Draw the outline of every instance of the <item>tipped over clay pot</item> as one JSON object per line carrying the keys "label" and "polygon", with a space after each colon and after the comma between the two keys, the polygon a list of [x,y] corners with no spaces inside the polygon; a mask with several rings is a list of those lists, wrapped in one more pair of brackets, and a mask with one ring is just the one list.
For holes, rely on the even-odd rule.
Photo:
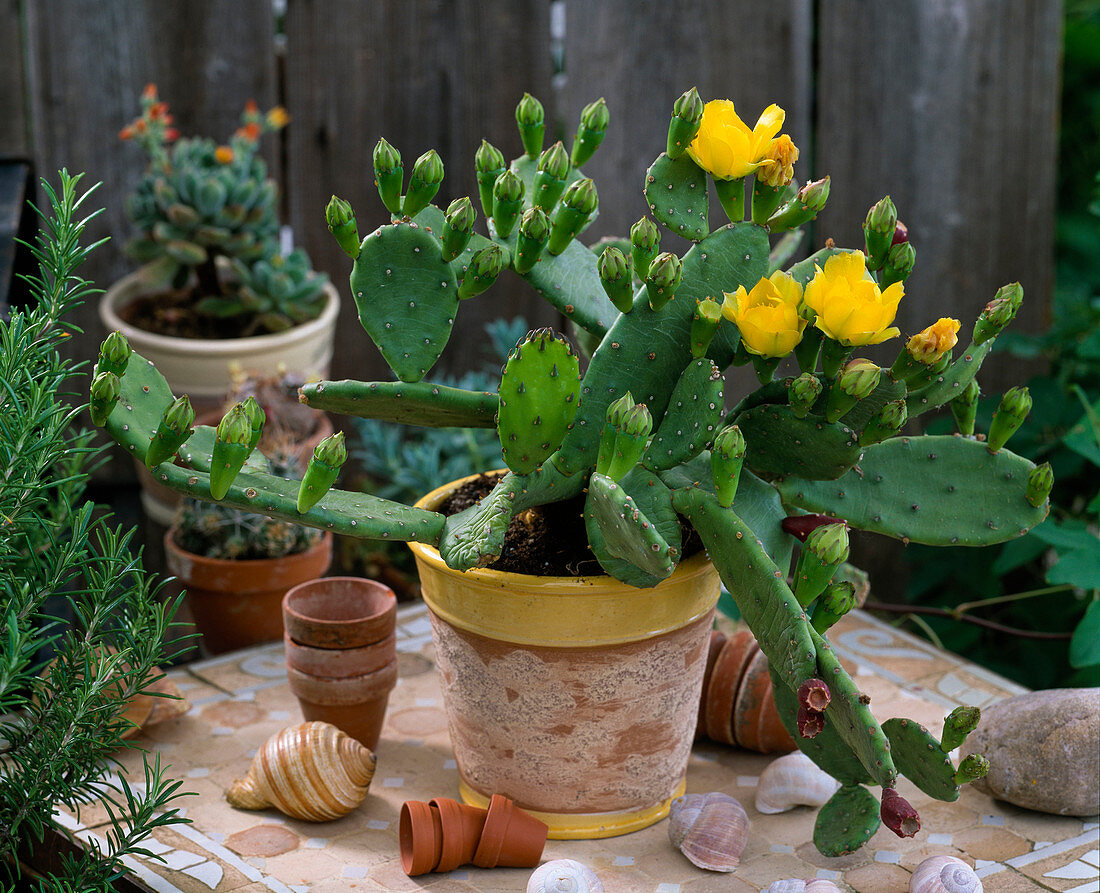
{"label": "tipped over clay pot", "polygon": [[297,644],[320,649],[347,649],[368,646],[384,640],[395,631],[396,596],[389,587],[370,579],[351,577],[329,577],[310,581],[288,591],[283,601],[283,622],[287,636]]}
{"label": "tipped over clay pot", "polygon": [[406,874],[411,877],[431,872],[439,862],[442,851],[442,829],[439,811],[423,801],[406,801],[401,808],[399,820],[399,850],[402,867]]}
{"label": "tipped over clay pot", "polygon": [[473,859],[474,864],[482,868],[503,867],[535,867],[540,860],[548,834],[548,826],[538,819],[515,806],[513,800],[495,793],[491,798],[482,835]]}
{"label": "tipped over clay pot", "polygon": [[440,872],[448,872],[462,865],[472,862],[483,832],[487,815],[487,810],[461,803],[449,798],[435,798],[430,801],[430,807],[438,813],[442,830],[442,849],[440,859],[434,870]]}

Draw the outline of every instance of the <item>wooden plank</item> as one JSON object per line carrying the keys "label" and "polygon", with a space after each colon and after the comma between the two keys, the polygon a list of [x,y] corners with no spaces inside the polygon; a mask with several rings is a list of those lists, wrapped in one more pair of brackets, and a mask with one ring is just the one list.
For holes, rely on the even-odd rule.
{"label": "wooden plank", "polygon": [[[435,203],[445,207],[455,197],[471,195],[481,217],[474,176],[474,154],[484,136],[511,158],[523,151],[513,119],[515,106],[525,90],[547,101],[550,81],[549,12],[545,0],[490,4],[433,0],[361,3],[350,0],[289,0],[287,11],[287,104],[293,120],[288,132],[288,175],[291,222],[317,267],[328,272],[344,297],[333,372],[334,377],[391,379],[391,374],[359,324],[346,283],[351,265],[329,234],[323,220],[324,206],[334,192],[353,203],[362,235],[389,219],[373,186],[372,149],[382,135],[402,153],[407,176],[418,155],[434,147],[444,162],[446,176]],[[432,375],[482,364],[483,323],[497,317],[524,314],[532,324],[558,325],[558,317],[524,283],[502,279],[488,293],[463,305],[447,350]]]}
{"label": "wooden plank", "polygon": [[0,111],[0,158],[29,158],[31,151],[26,104],[22,28],[20,12],[20,0],[0,0]]}
{"label": "wooden plank", "polygon": [[[851,0],[822,0],[818,7],[817,169],[832,175],[832,196],[819,220],[818,241],[830,235],[843,245],[862,246],[861,224],[871,204],[890,193],[910,231],[919,259],[899,313],[899,327],[908,335],[946,314],[961,319],[965,335],[978,311],[1004,282],[1021,281],[1027,298],[1015,326],[1032,332],[1042,327],[1053,284],[1053,217],[1061,36],[1061,3],[1055,0],[899,0],[885,5]],[[1023,381],[1018,361],[996,355],[983,367],[982,383],[988,391]]]}

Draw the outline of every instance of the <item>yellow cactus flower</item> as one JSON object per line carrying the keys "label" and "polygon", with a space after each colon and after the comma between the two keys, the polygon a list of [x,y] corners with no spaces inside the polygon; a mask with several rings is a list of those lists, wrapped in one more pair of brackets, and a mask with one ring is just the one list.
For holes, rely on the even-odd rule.
{"label": "yellow cactus flower", "polygon": [[788,274],[778,271],[768,278],[763,278],[748,292],[742,285],[733,293],[724,293],[723,315],[737,326],[746,350],[760,356],[772,358],[788,355],[800,341],[808,321],[799,316],[798,309],[802,299],[802,287]]}
{"label": "yellow cactus flower", "polygon": [[949,318],[941,318],[935,323],[909,339],[906,346],[907,353],[916,361],[926,365],[934,365],[958,343],[957,334],[960,328],[960,321]]}
{"label": "yellow cactus flower", "polygon": [[228,146],[223,145],[217,147],[215,150],[215,160],[220,164],[228,164],[232,162],[234,158],[234,150]]}
{"label": "yellow cactus flower", "polygon": [[762,113],[755,126],[750,129],[735,112],[733,101],[727,100],[713,100],[705,104],[699,132],[686,151],[694,161],[716,179],[731,180],[743,177],[755,171],[764,160],[785,119],[785,111],[773,103]]}
{"label": "yellow cactus flower", "polygon": [[788,135],[782,134],[771,142],[766,158],[756,171],[757,179],[772,187],[786,186],[793,180],[794,174],[793,167],[799,156],[799,150]]}
{"label": "yellow cactus flower", "polygon": [[884,290],[866,276],[866,258],[861,251],[832,255],[822,268],[817,266],[815,276],[805,288],[804,302],[816,315],[815,326],[830,338],[847,346],[861,346],[880,343],[900,335],[900,330],[892,325],[905,290],[901,282],[895,283]]}

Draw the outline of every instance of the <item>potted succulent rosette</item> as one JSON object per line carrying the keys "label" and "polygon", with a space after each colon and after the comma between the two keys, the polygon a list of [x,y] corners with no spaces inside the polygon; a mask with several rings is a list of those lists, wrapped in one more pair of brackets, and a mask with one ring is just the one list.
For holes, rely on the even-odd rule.
{"label": "potted succulent rosette", "polygon": [[[863,252],[829,246],[790,266],[787,234],[814,217],[828,198],[829,180],[794,184],[795,146],[781,134],[783,111],[773,106],[750,129],[727,102],[703,104],[693,88],[674,107],[665,151],[650,168],[644,184],[650,210],[625,239],[596,253],[578,239],[598,208],[597,187],[581,170],[609,126],[603,101],[585,107],[572,148],[543,145],[543,107],[525,95],[516,115],[526,154],[509,163],[486,141],[475,157],[486,234],[476,233],[474,203],[463,197],[442,211],[431,204],[444,171],[434,151],[419,158],[406,179],[400,153],[383,140],[374,151],[376,186],[394,220],[360,239],[351,207],[335,197],[327,209],[327,225],[354,263],[350,283],[363,325],[398,378],[387,382],[324,381],[302,387],[301,400],[313,408],[416,425],[497,427],[506,472],[472,489],[459,482],[410,506],[318,486],[335,478],[331,461],[313,461],[300,485],[226,459],[211,429],[170,430],[164,445],[179,445],[182,466],[163,461],[153,473],[175,490],[354,536],[409,541],[416,555],[431,619],[462,795],[475,805],[500,792],[546,821],[555,837],[610,836],[654,823],[683,788],[720,576],[767,656],[779,714],[798,746],[843,784],[819,815],[814,840],[824,853],[850,852],[884,823],[899,834],[915,834],[920,820],[894,789],[899,772],[939,799],[957,799],[960,784],[982,771],[980,758],[954,767],[933,735],[904,720],[878,721],[828,644],[827,629],[853,605],[851,584],[833,579],[852,527],[920,543],[984,545],[1017,536],[1046,517],[1051,474],[1003,448],[1028,408],[1026,391],[1009,391],[986,436],[974,430],[975,374],[997,335],[1013,318],[1023,296],[1018,284],[1004,287],[976,320],[969,346],[955,353],[956,322],[942,321],[906,342],[888,369],[852,355],[856,348],[898,335],[892,320],[916,255],[906,241],[894,243],[897,213],[886,199],[867,215]],[[425,379],[448,340],[460,303],[487,291],[506,268],[517,274],[583,331],[594,349],[584,374],[570,344],[547,329],[531,333],[510,354],[495,393],[443,386]],[[150,450],[149,432],[170,415],[173,395],[156,369],[134,356],[124,368],[102,370],[92,384],[93,407],[111,435],[139,455]],[[582,546],[567,545],[565,576],[512,562],[540,528],[560,529],[568,517],[583,519]],[[898,437],[905,420],[950,404],[960,436]],[[762,382],[726,411],[723,372],[751,360]],[[695,242],[683,257],[660,251],[658,224]],[[707,176],[714,178],[728,222],[712,221]],[[802,374],[776,380],[778,358],[793,351]]]}

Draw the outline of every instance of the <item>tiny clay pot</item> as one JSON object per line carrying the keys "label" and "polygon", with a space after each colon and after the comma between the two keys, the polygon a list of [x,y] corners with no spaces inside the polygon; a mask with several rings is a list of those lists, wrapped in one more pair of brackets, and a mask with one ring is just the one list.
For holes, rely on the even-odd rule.
{"label": "tiny clay pot", "polygon": [[358,577],[328,577],[304,583],[287,592],[282,605],[285,631],[291,640],[304,646],[326,649],[348,649],[371,645],[385,639],[395,631],[396,597],[390,588],[376,581]]}
{"label": "tiny clay pot", "polygon": [[482,835],[473,858],[474,864],[481,868],[504,867],[535,867],[541,858],[549,830],[547,825],[516,806],[511,799],[495,793],[491,798]]}
{"label": "tiny clay pot", "polygon": [[294,641],[289,635],[283,634],[287,666],[308,675],[332,678],[341,678],[366,675],[377,671],[396,660],[396,633],[394,632],[377,643],[356,648],[338,649],[317,648],[304,645]]}
{"label": "tiny clay pot", "polygon": [[450,798],[435,798],[430,801],[431,808],[438,812],[442,831],[442,848],[440,860],[434,870],[440,872],[448,872],[462,865],[472,862],[482,835],[488,810],[461,803]]}
{"label": "tiny clay pot", "polygon": [[695,735],[696,740],[706,737],[706,723],[707,689],[719,656],[727,640],[727,636],[722,631],[715,629],[710,632],[708,643],[708,649],[705,667],[702,694],[699,705]]}
{"label": "tiny clay pot", "polygon": [[750,632],[742,630],[730,637],[722,648],[709,679],[704,680],[705,724],[707,737],[714,741],[727,744],[736,744],[733,734],[733,711],[741,679],[757,647],[756,643]]}
{"label": "tiny clay pot", "polygon": [[406,874],[411,877],[431,872],[439,863],[442,852],[443,835],[439,812],[423,801],[406,801],[401,808],[399,820],[399,850],[402,867]]}

